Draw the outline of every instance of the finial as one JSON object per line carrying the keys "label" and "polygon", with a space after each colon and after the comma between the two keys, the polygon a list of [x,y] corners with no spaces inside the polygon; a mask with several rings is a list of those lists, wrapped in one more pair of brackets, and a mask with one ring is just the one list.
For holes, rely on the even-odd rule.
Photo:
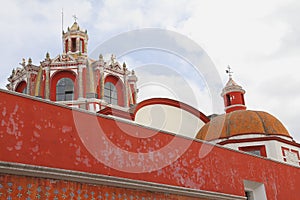
{"label": "finial", "polygon": [[22,58],[22,63],[19,63],[24,67],[26,64],[25,58]]}
{"label": "finial", "polygon": [[228,68],[227,66],[228,70],[227,68],[226,73],[230,74],[229,75],[229,79],[232,79],[232,75],[233,71],[232,73],[231,68],[228,64]]}
{"label": "finial", "polygon": [[135,75],[135,71],[133,69],[131,73],[133,75]]}
{"label": "finial", "polygon": [[48,51],[46,54],[46,59],[49,60],[50,59],[50,55]]}
{"label": "finial", "polygon": [[115,56],[113,53],[111,56],[111,63],[114,64],[115,62],[116,57]]}
{"label": "finial", "polygon": [[71,17],[73,17],[75,22],[75,24],[78,18],[75,14]]}
{"label": "finial", "polygon": [[32,59],[30,57],[28,60],[28,64],[32,64]]}
{"label": "finial", "polygon": [[103,61],[103,55],[101,53],[99,56],[99,60],[102,61]]}
{"label": "finial", "polygon": [[126,71],[127,70],[126,65],[125,61],[124,63],[123,61],[123,70]]}

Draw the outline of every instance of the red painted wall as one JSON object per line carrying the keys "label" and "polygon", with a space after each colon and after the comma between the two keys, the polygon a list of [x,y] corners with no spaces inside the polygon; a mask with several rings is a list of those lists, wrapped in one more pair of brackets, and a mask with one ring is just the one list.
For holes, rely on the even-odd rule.
{"label": "red painted wall", "polygon": [[198,199],[200,198],[187,197],[180,195],[174,195],[165,193],[145,191],[136,189],[128,189],[109,186],[101,185],[95,185],[75,182],[71,181],[67,181],[48,179],[30,177],[9,175],[4,175],[0,174],[0,199],[58,199],[56,200],[63,199],[110,199],[143,199],[152,200],[156,199],[185,200],[205,200],[205,198]]}
{"label": "red painted wall", "polygon": [[198,141],[191,140],[178,136],[164,133],[104,117],[55,105],[45,101],[31,99],[27,97],[13,95],[0,89],[0,161],[13,162],[67,169],[114,176],[192,188],[238,195],[243,196],[244,192],[243,179],[264,183],[268,199],[293,199],[300,196],[300,174],[299,168],[215,146]]}

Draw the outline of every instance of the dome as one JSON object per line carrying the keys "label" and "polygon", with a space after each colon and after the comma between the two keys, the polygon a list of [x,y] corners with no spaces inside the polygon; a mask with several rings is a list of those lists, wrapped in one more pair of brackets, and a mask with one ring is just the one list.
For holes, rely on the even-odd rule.
{"label": "dome", "polygon": [[277,135],[286,136],[291,138],[287,130],[281,122],[276,118],[270,114],[265,112],[260,111],[242,110],[238,110],[229,113],[220,115],[211,119],[211,121],[206,124],[201,128],[196,137],[197,139],[206,140],[212,140],[232,137],[233,136],[247,134]]}

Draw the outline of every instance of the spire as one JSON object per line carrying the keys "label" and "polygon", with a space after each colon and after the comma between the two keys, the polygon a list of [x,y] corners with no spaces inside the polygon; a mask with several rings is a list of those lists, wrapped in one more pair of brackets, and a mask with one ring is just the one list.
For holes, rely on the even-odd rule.
{"label": "spire", "polygon": [[233,71],[232,73],[231,69],[229,65],[228,68],[226,71],[227,74],[228,72],[229,78],[229,79],[222,91],[221,96],[223,96],[225,109],[226,113],[228,113],[237,110],[246,110],[246,108],[244,98],[245,90],[233,80],[232,75]]}

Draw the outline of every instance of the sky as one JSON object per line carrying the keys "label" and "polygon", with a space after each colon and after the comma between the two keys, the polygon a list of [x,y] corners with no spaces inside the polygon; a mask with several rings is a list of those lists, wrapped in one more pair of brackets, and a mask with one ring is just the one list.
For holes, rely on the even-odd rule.
{"label": "sky", "polygon": [[[22,58],[32,58],[34,64],[38,65],[45,57],[47,51],[52,58],[62,53],[61,31],[74,23],[72,16],[76,14],[80,28],[87,29],[89,36],[88,52],[93,52],[102,44],[110,39],[131,31],[150,28],[157,28],[179,34],[199,45],[216,70],[216,77],[220,79],[222,85],[218,85],[220,92],[228,79],[228,75],[224,72],[229,64],[233,72],[233,79],[246,90],[245,99],[248,110],[263,110],[277,117],[286,127],[296,141],[300,142],[300,124],[297,119],[300,115],[300,78],[298,77],[300,62],[300,1],[296,0],[202,0],[172,1],[154,0],[150,1],[142,0],[133,1],[129,0],[65,0],[44,1],[30,0],[13,0],[5,2],[5,6],[0,6],[0,51],[1,61],[0,88],[5,88],[9,76],[13,68],[19,67]],[[207,114],[224,112],[218,108],[214,110],[212,101],[223,104],[221,96],[213,96],[209,87],[205,86],[208,78],[202,75],[196,76],[191,65],[179,56],[150,49],[144,49],[118,58],[127,63],[130,69],[135,69],[140,79],[138,85],[140,89],[139,101],[152,96],[151,92],[158,96],[163,95],[173,97],[188,103]],[[148,87],[150,80],[157,82],[158,89]],[[179,91],[190,92],[190,95],[182,95]],[[184,89],[182,85],[188,85],[190,89]],[[143,81],[141,77],[146,77],[148,81]],[[183,82],[177,81],[180,76]],[[159,85],[159,79],[164,83]],[[64,14],[62,23],[62,9]],[[193,98],[197,102],[190,102]]]}

